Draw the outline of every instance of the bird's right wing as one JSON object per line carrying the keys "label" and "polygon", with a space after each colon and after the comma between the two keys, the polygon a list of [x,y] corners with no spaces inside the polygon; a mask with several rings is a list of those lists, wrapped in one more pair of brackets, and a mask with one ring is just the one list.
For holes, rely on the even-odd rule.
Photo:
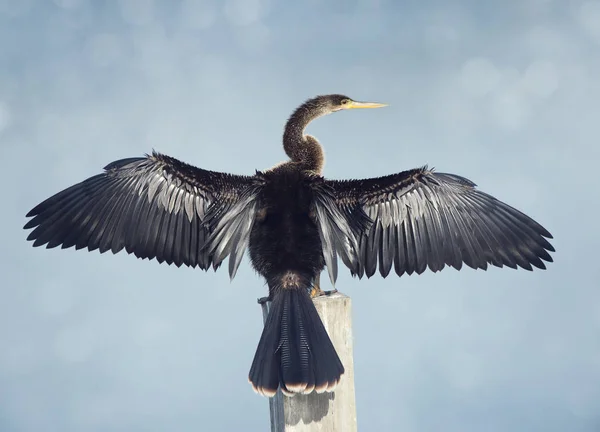
{"label": "bird's right wing", "polygon": [[553,261],[547,251],[555,251],[546,238],[553,238],[548,231],[528,216],[484,192],[477,190],[474,183],[457,175],[433,172],[425,167],[378,178],[345,181],[325,180],[315,183],[315,207],[322,240],[323,254],[333,283],[337,275],[336,256],[340,256],[353,275],[373,275],[378,267],[383,278],[388,275],[393,265],[398,275],[424,272],[427,267],[436,272],[448,265],[460,269],[463,263],[473,268],[486,269],[488,264],[500,267],[545,268],[543,261]]}
{"label": "bird's right wing", "polygon": [[33,218],[25,225],[25,229],[35,228],[28,236],[35,246],[57,247],[96,250],[101,253],[111,250],[114,254],[123,249],[139,258],[146,258],[177,265],[197,266],[206,270],[212,265],[216,270],[229,255],[229,274],[233,278],[246,249],[256,210],[256,198],[262,182],[258,177],[239,176],[200,169],[164,155],[154,153],[147,157],[118,160],[106,166],[104,172],[65,189],[36,206],[26,215]]}

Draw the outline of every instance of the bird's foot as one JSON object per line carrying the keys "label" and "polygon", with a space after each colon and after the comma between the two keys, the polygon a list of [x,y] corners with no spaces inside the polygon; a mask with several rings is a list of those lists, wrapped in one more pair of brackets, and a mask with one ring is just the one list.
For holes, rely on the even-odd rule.
{"label": "bird's foot", "polygon": [[310,297],[313,298],[326,294],[326,292],[322,290],[321,289],[318,285],[314,285],[310,292]]}
{"label": "bird's foot", "polygon": [[319,288],[321,287],[313,287],[310,292],[311,299],[312,298],[313,298],[321,296],[329,296],[338,292],[338,291],[339,290],[335,289],[328,291],[324,291]]}
{"label": "bird's foot", "polygon": [[257,299],[258,304],[262,305],[266,303],[271,301],[272,300],[271,296],[265,296],[267,297],[262,297]]}
{"label": "bird's foot", "polygon": [[311,298],[315,298],[323,295],[328,296],[332,294],[337,293],[337,289],[336,289],[329,291],[323,291],[320,287],[320,275],[316,275],[313,285],[313,286],[310,292],[310,296]]}

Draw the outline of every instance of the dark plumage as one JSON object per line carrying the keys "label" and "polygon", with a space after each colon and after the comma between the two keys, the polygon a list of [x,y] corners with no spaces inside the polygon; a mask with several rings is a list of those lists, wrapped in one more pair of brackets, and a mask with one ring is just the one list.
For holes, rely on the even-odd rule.
{"label": "dark plumage", "polygon": [[326,266],[332,283],[337,279],[338,256],[354,275],[371,277],[377,270],[385,278],[393,268],[398,275],[442,270],[446,265],[460,269],[463,263],[473,268],[486,269],[488,265],[545,269],[544,261],[552,262],[551,234],[531,218],[476,188],[474,183],[456,175],[433,172],[425,167],[374,179],[334,181],[322,178],[323,152],[318,140],[304,134],[305,126],[317,117],[343,109],[380,107],[384,105],[356,102],[343,95],[328,95],[309,100],[293,113],[285,127],[283,144],[290,161],[251,176],[241,176],[203,170],[158,153],[141,158],[124,159],[107,165],[105,171],[52,196],[30,211],[25,229],[34,228],[27,238],[36,246],[58,247],[118,252],[123,249],[137,256],[177,265],[217,269],[229,256],[229,274],[233,278],[247,248],[254,268],[268,282],[271,307],[249,374],[249,380],[256,391],[267,396],[273,396],[279,386],[287,394],[334,390],[344,370],[308,293],[320,293],[319,275]]}

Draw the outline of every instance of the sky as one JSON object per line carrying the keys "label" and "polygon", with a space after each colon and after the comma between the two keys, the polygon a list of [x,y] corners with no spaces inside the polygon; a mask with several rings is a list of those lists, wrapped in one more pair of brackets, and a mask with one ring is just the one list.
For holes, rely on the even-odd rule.
{"label": "sky", "polygon": [[290,2],[279,0],[112,0],[0,0],[0,148],[2,191],[0,273],[0,432],[269,430],[268,400],[254,393],[246,379],[263,325],[258,299],[267,289],[245,259],[232,282],[224,269],[206,272],[138,260],[128,255],[31,247],[26,241],[25,214],[41,200],[98,172],[112,160],[140,156],[154,149],[206,169],[249,175],[286,159],[281,144],[282,127],[292,110],[307,98],[324,93],[343,93],[353,98],[388,103],[386,109],[342,112],[317,120],[308,130],[325,145],[327,178],[372,178],[427,164],[472,179],[478,187],[530,215],[554,234],[555,260],[546,271],[446,269],[441,273],[357,280],[341,270],[336,287],[352,298],[356,399],[359,431],[509,431],[584,432],[600,430],[600,268],[597,261],[600,186],[594,165],[599,162],[600,40],[600,1],[559,0],[457,1],[346,0]]}

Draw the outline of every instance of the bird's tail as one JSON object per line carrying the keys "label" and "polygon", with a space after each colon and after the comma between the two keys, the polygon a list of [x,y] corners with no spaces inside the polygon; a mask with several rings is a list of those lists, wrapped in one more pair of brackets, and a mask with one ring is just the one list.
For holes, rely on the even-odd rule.
{"label": "bird's tail", "polygon": [[334,390],[344,372],[344,368],[319,316],[308,291],[310,284],[295,275],[287,276],[282,285],[273,291],[273,299],[249,374],[249,381],[257,393],[270,397],[274,396],[279,386],[284,394],[290,396],[296,393],[308,394],[314,390],[318,393]]}

